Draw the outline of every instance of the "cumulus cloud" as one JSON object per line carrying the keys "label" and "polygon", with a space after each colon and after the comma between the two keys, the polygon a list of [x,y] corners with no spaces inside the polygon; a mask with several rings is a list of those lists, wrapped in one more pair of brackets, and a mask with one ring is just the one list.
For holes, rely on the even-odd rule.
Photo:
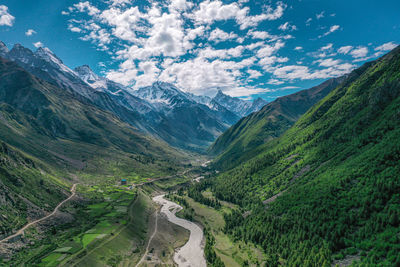
{"label": "cumulus cloud", "polygon": [[85,2],[80,2],[76,4],[72,5],[80,12],[87,12],[88,14],[88,15],[92,16],[97,14],[100,13],[100,10],[94,6],[92,5],[87,1]]}
{"label": "cumulus cloud", "polygon": [[265,44],[267,45],[265,45],[257,51],[257,57],[262,58],[270,56],[276,52],[280,49],[285,46],[285,43],[279,40],[273,45]]}
{"label": "cumulus cloud", "polygon": [[0,5],[0,26],[13,26],[13,25],[15,18],[15,17],[11,15],[8,11],[8,7],[4,5]]}
{"label": "cumulus cloud", "polygon": [[228,40],[237,39],[238,37],[238,35],[232,32],[228,33],[218,28],[216,28],[211,32],[209,37],[208,39],[212,41],[219,42]]}
{"label": "cumulus cloud", "polygon": [[36,31],[32,29],[28,29],[25,33],[26,36],[33,36],[31,35],[36,34]]}
{"label": "cumulus cloud", "polygon": [[263,75],[262,74],[262,73],[256,70],[250,69],[248,70],[247,71],[248,75],[249,73],[249,77],[247,78],[251,79],[255,79]]}
{"label": "cumulus cloud", "polygon": [[335,59],[329,58],[327,59],[320,59],[313,62],[319,63],[319,66],[328,67],[336,66],[340,64],[341,62],[341,60],[339,59],[333,60]]}
{"label": "cumulus cloud", "polygon": [[[299,53],[293,53],[293,47],[289,48],[296,58],[292,58],[285,47],[297,27],[289,22],[279,20],[276,24],[281,32],[275,28],[266,30],[265,25],[261,26],[261,22],[281,19],[288,5],[282,2],[268,4],[256,9],[246,1],[234,1],[227,3],[220,0],[204,0],[193,2],[187,0],[149,1],[142,7],[133,1],[123,0],[105,0],[100,4],[94,1],[83,1],[74,4],[65,11],[65,15],[71,16],[68,21],[68,29],[78,35],[81,40],[91,42],[97,49],[106,51],[118,65],[115,69],[107,71],[106,76],[110,79],[135,89],[149,85],[158,80],[173,83],[183,90],[201,94],[209,94],[218,88],[233,96],[243,96],[270,91],[272,89],[249,86],[250,82],[263,77],[267,82],[259,83],[260,86],[277,86],[295,79],[319,79],[339,76],[349,71],[355,66],[340,59],[336,59],[332,44],[323,45],[317,52],[305,54],[314,57],[311,61],[302,55],[304,50],[302,46],[294,46]],[[339,30],[340,25],[332,25],[322,37]],[[343,48],[338,48],[338,53],[345,54]],[[345,53],[349,54],[355,49],[351,48]],[[313,16],[307,22],[318,19]]]}
{"label": "cumulus cloud", "polygon": [[273,75],[280,79],[290,80],[294,80],[298,79],[300,80],[323,79],[341,76],[348,73],[356,66],[348,63],[344,63],[335,65],[328,64],[325,65],[331,65],[326,68],[320,69],[311,70],[308,66],[300,65],[290,65],[276,68],[273,72]]}
{"label": "cumulus cloud", "polygon": [[194,19],[196,23],[203,24],[211,24],[216,21],[225,21],[229,19],[235,19],[240,26],[241,29],[245,29],[249,27],[255,26],[262,21],[267,20],[275,20],[281,17],[286,9],[287,5],[282,2],[278,2],[276,8],[274,8],[271,6],[266,6],[266,10],[261,14],[253,16],[249,15],[250,9],[249,7],[243,7],[242,9],[238,3],[223,4],[223,2],[218,0],[214,1],[207,0],[201,3],[200,3],[199,7],[190,17]]}
{"label": "cumulus cloud", "polygon": [[366,55],[367,55],[369,51],[367,47],[363,46],[360,46],[356,48],[352,50],[351,50],[349,54],[354,58],[359,58],[366,57]]}
{"label": "cumulus cloud", "polygon": [[385,43],[375,48],[375,51],[380,51],[384,52],[385,51],[389,51],[397,47],[397,44],[396,44],[392,42],[387,42],[389,43]]}

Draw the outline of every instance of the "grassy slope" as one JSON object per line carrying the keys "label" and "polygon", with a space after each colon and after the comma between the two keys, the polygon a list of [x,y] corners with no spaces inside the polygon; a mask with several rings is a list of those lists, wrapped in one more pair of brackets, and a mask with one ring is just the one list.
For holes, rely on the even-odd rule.
{"label": "grassy slope", "polygon": [[2,142],[0,148],[0,211],[1,215],[0,226],[0,237],[8,235],[8,233],[20,228],[27,223],[27,218],[35,218],[43,216],[43,212],[50,211],[62,200],[67,197],[67,192],[62,188],[67,188],[67,184],[62,180],[50,174],[42,172],[43,165],[35,161],[30,157]]}
{"label": "grassy slope", "polygon": [[6,235],[11,231],[20,227],[29,219],[43,215],[43,213],[34,214],[42,207],[44,212],[52,209],[57,203],[68,195],[67,191],[72,183],[72,177],[77,177],[86,183],[95,183],[101,180],[117,180],[123,177],[131,180],[155,177],[176,173],[183,157],[181,153],[171,148],[162,142],[138,133],[134,128],[120,121],[114,116],[87,103],[82,102],[66,91],[49,84],[33,76],[12,62],[0,58],[0,139],[4,144],[0,153],[0,181],[2,201],[2,219],[0,225],[0,236]]}
{"label": "grassy slope", "polygon": [[[214,190],[219,198],[234,202],[248,208],[253,207],[253,213],[245,219],[237,214],[228,219],[228,231],[235,236],[253,241],[263,246],[270,256],[268,266],[273,266],[283,262],[292,265],[300,264],[304,266],[329,265],[333,258],[339,259],[345,255],[358,253],[365,263],[391,266],[400,263],[399,231],[400,199],[399,165],[400,155],[400,47],[381,59],[364,66],[352,73],[349,79],[312,108],[290,129],[280,138],[264,145],[260,155],[217,177]],[[259,202],[273,196],[279,192],[283,192],[281,196],[269,204],[267,209]]]}
{"label": "grassy slope", "polygon": [[346,77],[341,77],[328,80],[320,85],[287,96],[281,97],[268,104],[261,110],[243,118],[229,129],[216,140],[209,150],[210,154],[219,154],[217,158],[213,161],[214,166],[220,169],[229,169],[259,153],[256,148],[268,141],[278,137],[295,123],[297,119],[309,109],[313,105],[323,98],[332,90],[338,86]]}
{"label": "grassy slope", "polygon": [[[90,169],[98,163],[97,159],[105,158],[108,160],[114,156],[118,162],[123,158],[129,159],[130,164],[137,165],[138,169],[144,169],[157,168],[169,160],[173,163],[173,159],[180,157],[179,153],[161,142],[141,134],[127,124],[123,123],[109,113],[101,110],[87,103],[80,102],[73,96],[66,91],[53,86],[34,77],[13,63],[2,59],[0,65],[0,115],[0,139],[50,164],[59,167],[65,166],[69,169]],[[150,167],[146,166],[157,163]]]}

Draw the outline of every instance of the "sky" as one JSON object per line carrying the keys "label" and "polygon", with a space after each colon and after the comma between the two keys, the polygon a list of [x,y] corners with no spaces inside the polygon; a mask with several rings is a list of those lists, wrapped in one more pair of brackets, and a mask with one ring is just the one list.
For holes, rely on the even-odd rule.
{"label": "sky", "polygon": [[327,79],[343,75],[355,68],[388,52],[400,43],[400,0],[293,0],[271,1],[248,0],[230,1],[208,0],[193,1],[185,0],[152,1],[138,0],[35,0],[0,0],[0,39],[10,48],[17,42],[33,50],[41,46],[48,47],[71,68],[87,64],[98,74],[134,89],[149,85],[156,81],[163,81],[172,83],[182,90],[196,94],[212,96],[219,89],[229,95],[251,100],[259,96],[269,100],[317,85]]}

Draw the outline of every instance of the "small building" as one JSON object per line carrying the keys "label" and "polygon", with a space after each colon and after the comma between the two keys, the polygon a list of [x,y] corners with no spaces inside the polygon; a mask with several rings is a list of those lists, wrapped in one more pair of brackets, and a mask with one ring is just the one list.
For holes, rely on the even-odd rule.
{"label": "small building", "polygon": [[121,179],[121,185],[126,185],[127,184],[127,180],[125,179]]}

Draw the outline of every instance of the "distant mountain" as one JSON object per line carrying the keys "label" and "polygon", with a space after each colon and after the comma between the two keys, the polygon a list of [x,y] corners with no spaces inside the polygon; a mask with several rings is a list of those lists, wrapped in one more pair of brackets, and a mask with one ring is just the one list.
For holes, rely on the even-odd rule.
{"label": "distant mountain", "polygon": [[268,103],[268,102],[260,97],[253,101],[254,102],[244,100],[224,94],[220,89],[214,97],[202,96],[198,96],[192,95],[192,99],[197,102],[207,105],[213,108],[222,109],[218,106],[221,106],[235,114],[240,118],[244,116],[248,115],[253,112],[259,111],[262,107]]}
{"label": "distant mountain", "polygon": [[232,124],[236,122],[239,118],[233,113],[219,105],[217,108],[196,102],[192,95],[184,92],[180,90],[172,84],[161,82],[157,82],[150,86],[141,88],[134,92],[135,96],[147,101],[162,115],[162,120],[155,126],[157,130],[157,135],[166,140],[172,145],[191,150],[201,151],[211,144],[215,138],[228,128]]}
{"label": "distant mountain", "polygon": [[9,50],[5,44],[1,41],[0,42],[0,55],[1,57],[5,57],[9,51]]}
{"label": "distant mountain", "polygon": [[[339,85],[345,78],[346,77],[334,78],[312,88],[279,98],[263,107],[260,111],[254,113],[242,119],[230,128],[217,139],[210,148],[209,152],[214,155],[219,155],[214,163],[221,168],[228,168],[233,166],[239,162],[249,158],[257,153],[254,149],[268,141],[279,136],[293,125],[301,115],[305,113],[309,108],[320,100]],[[254,105],[259,106],[264,105],[264,101],[255,100]]]}
{"label": "distant mountain", "polygon": [[248,114],[248,110],[249,110],[251,106],[251,102],[245,101],[238,98],[234,98],[224,94],[220,89],[212,100],[218,103],[229,110],[230,110],[239,116],[242,117]]}
{"label": "distant mountain", "polygon": [[[39,48],[34,52],[17,43],[9,52],[4,43],[0,43],[0,52],[4,57],[13,61],[32,74],[58,87],[65,89],[82,101],[95,105],[104,110],[110,111],[123,121],[128,123],[143,132],[162,139],[171,145],[190,150],[203,151],[223,132],[242,117],[243,112],[250,112],[260,107],[249,102],[227,96],[220,93],[219,97],[210,98],[205,96],[197,96],[182,91],[171,84],[161,82],[157,82],[150,86],[134,91],[122,85],[100,76],[95,73],[86,65],[78,67],[73,70],[69,68],[51,51],[47,48]],[[247,107],[246,111],[237,111],[242,109],[235,108],[235,104]]]}
{"label": "distant mountain", "polygon": [[253,101],[250,107],[247,111],[247,115],[251,113],[256,112],[260,110],[266,105],[268,104],[268,101],[267,101],[260,97],[259,97],[254,100]]}
{"label": "distant mountain", "polygon": [[119,105],[133,112],[148,116],[155,120],[160,120],[159,116],[155,114],[155,109],[151,104],[146,101],[134,96],[133,94],[129,93],[129,89],[120,84],[114,82],[106,78],[96,75],[87,64],[74,69],[75,73],[85,82],[91,87],[98,92],[101,92],[108,95],[112,99]]}
{"label": "distant mountain", "polygon": [[9,130],[0,132],[0,139],[39,158],[52,154],[47,150],[52,142],[54,151],[61,154],[64,149],[54,149],[61,143],[66,141],[71,142],[71,150],[86,143],[108,148],[114,148],[122,153],[140,153],[159,158],[159,155],[151,155],[152,147],[159,152],[162,150],[161,142],[144,135],[128,124],[122,122],[109,112],[105,111],[90,103],[81,101],[72,94],[66,91],[37,78],[18,66],[13,62],[0,58],[0,108],[2,115],[1,125]]}
{"label": "distant mountain", "polygon": [[[400,46],[381,58],[365,64],[351,73],[335,88],[300,117],[294,125],[279,137],[262,145],[255,156],[236,165],[233,169],[221,173],[213,179],[211,188],[217,198],[235,203],[242,208],[225,217],[225,232],[237,239],[256,243],[268,254],[264,266],[399,266],[400,260],[399,238],[400,234],[400,163]],[[255,129],[254,122],[271,115],[268,105],[258,112],[238,123],[244,128]],[[303,92],[290,100],[279,102],[282,111],[286,102],[291,102],[308,92]],[[326,89],[337,82],[333,80],[324,85]],[[298,113],[292,113],[287,118],[295,118]],[[250,130],[243,133],[250,134]]]}
{"label": "distant mountain", "polygon": [[34,75],[57,86],[86,97],[90,99],[94,92],[77,74],[65,65],[63,63],[54,53],[47,48],[40,47],[34,53],[29,49],[17,43],[6,55],[5,57],[13,61]]}

